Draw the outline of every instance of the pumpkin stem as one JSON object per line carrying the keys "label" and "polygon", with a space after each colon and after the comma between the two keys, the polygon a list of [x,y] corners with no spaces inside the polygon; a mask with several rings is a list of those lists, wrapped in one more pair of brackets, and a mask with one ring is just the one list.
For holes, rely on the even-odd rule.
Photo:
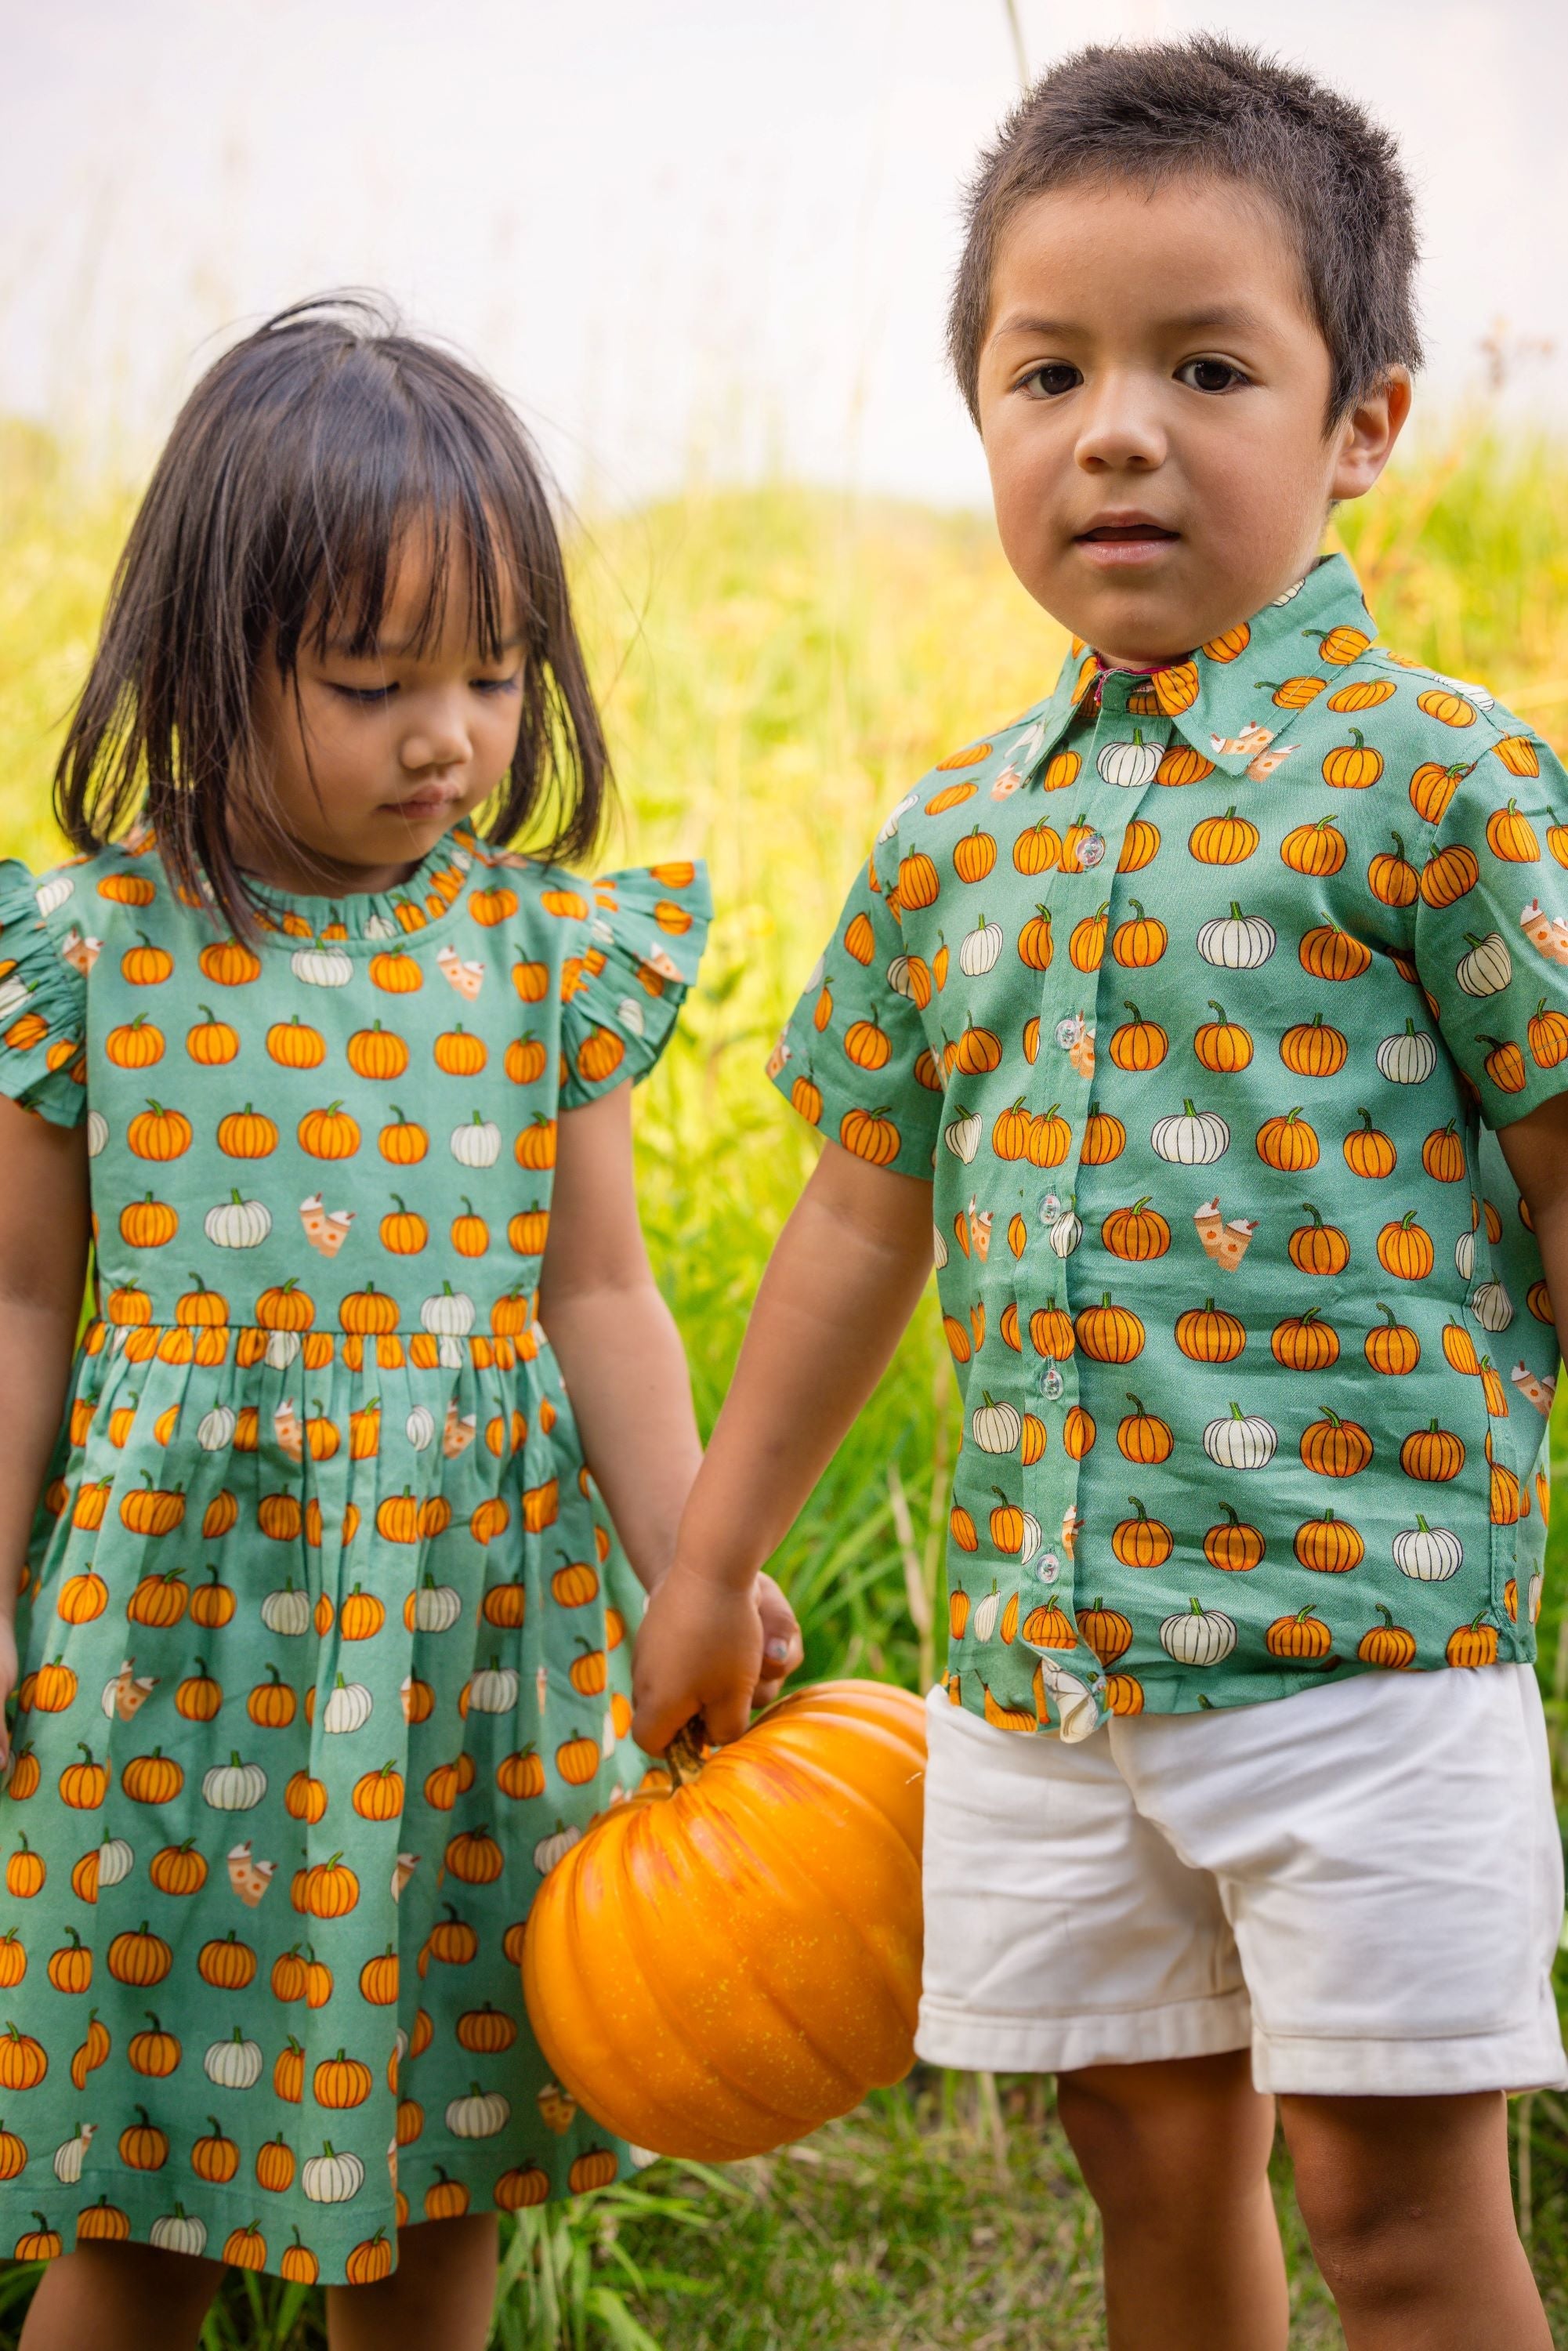
{"label": "pumpkin stem", "polygon": [[704,1749],[706,1743],[706,1723],[700,1710],[677,1732],[665,1751],[665,1758],[676,1791],[695,1782],[702,1768]]}

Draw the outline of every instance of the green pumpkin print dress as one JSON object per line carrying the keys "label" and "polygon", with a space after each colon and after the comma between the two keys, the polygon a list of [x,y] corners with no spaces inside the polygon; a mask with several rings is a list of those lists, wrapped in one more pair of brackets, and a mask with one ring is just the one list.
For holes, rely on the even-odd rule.
{"label": "green pumpkin print dress", "polygon": [[653,1067],[695,973],[709,907],[705,876],[690,864],[626,872],[590,884],[518,855],[489,855],[459,829],[394,893],[324,902],[268,895],[255,944],[226,938],[172,890],[146,833],[44,878],[0,866],[0,1090],[57,1124],[88,1122],[97,1283],[19,1605],[14,1767],[0,1802],[0,2248],[26,2258],[116,2236],[322,2283],[371,2282],[393,2267],[399,2224],[543,2200],[615,2178],[629,2155],[552,2084],[523,2016],[517,1960],[531,1896],[553,1860],[648,1768],[629,1740],[630,1640],[642,1596],[588,1470],[537,1305],[559,1114]]}

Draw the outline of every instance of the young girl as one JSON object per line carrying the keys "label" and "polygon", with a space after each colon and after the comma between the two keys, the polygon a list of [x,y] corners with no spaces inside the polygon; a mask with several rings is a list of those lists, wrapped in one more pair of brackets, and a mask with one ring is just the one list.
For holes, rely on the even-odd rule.
{"label": "young girl", "polygon": [[[494,2281],[495,2215],[614,2179],[628,2155],[550,2082],[521,2013],[517,1962],[532,1892],[554,1858],[646,1769],[628,1740],[628,1625],[665,1566],[699,1454],[682,1350],[643,1252],[631,1178],[629,1086],[656,1061],[695,970],[709,904],[699,869],[668,864],[579,886],[552,862],[591,846],[607,795],[607,766],[538,465],[517,419],[474,373],[358,306],[306,305],[279,316],[216,364],[183,411],[133,528],[58,775],[58,808],[79,857],[41,881],[0,867],[0,1689],[16,1696],[0,1834],[9,1914],[0,1926],[0,2241],[21,2259],[57,2255],[28,2314],[27,2346],[193,2342],[224,2262],[328,2285],[338,2349],[418,2322],[452,2347],[485,2342]],[[770,1591],[765,1698],[798,1656],[792,1620]],[[550,804],[555,833],[540,858],[501,846]],[[73,1360],[90,1234],[94,1306]]]}

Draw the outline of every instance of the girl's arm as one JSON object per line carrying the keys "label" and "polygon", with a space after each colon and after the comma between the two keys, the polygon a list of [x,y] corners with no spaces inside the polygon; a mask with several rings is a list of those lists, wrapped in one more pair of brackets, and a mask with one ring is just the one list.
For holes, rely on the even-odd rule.
{"label": "girl's arm", "polygon": [[[31,1528],[60,1426],[80,1315],[89,1240],[88,1172],[85,1128],[61,1129],[0,1099],[0,1704],[16,1681],[14,1613]],[[0,1724],[0,1765],[9,1747]]]}
{"label": "girl's arm", "polygon": [[887,1364],[929,1276],[932,1262],[931,1185],[926,1181],[875,1169],[830,1141],[768,1262],[733,1381],[682,1521],[674,1565],[654,1595],[636,1645],[634,1737],[648,1751],[660,1752],[699,1708],[716,1743],[734,1739],[744,1729],[760,1650],[759,1628],[750,1594],[758,1569],[780,1541]]}
{"label": "girl's arm", "polygon": [[[541,1274],[540,1317],[561,1367],[586,1455],[635,1573],[649,1591],[661,1582],[672,1563],[681,1516],[702,1458],[684,1350],[673,1317],[652,1276],[636,1208],[632,1151],[631,1083],[561,1116],[549,1229]],[[800,1657],[799,1636],[790,1610],[768,1578],[748,1603],[765,1621],[768,1667],[753,1674],[748,1698],[766,1704]]]}

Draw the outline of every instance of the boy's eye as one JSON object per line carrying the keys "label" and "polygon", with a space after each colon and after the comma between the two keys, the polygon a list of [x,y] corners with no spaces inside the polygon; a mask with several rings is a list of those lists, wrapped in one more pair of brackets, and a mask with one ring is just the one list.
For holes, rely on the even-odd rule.
{"label": "boy's eye", "polygon": [[1076,367],[1065,362],[1049,362],[1032,371],[1024,380],[1022,388],[1034,390],[1041,397],[1057,397],[1076,387],[1083,380],[1081,372]]}
{"label": "boy's eye", "polygon": [[1213,358],[1199,358],[1186,361],[1177,371],[1177,380],[1198,391],[1211,393],[1227,392],[1249,380],[1230,363]]}

